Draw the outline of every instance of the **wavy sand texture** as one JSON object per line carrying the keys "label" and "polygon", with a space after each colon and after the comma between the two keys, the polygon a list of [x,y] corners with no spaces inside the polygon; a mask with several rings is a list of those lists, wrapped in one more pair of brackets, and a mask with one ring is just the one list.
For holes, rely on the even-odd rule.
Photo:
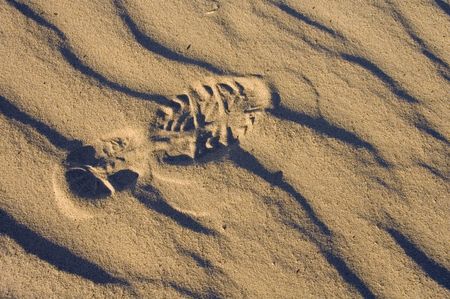
{"label": "wavy sand texture", "polygon": [[450,78],[450,5],[445,0],[413,1],[176,0],[172,1],[0,0],[0,298],[58,297],[235,298],[386,298],[445,298],[450,296],[449,214]]}

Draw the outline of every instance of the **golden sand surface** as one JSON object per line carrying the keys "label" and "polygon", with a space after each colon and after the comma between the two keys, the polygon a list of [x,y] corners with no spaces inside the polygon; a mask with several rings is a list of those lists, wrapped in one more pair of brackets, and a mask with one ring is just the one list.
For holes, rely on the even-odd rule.
{"label": "golden sand surface", "polygon": [[77,0],[0,0],[0,298],[450,298],[450,277],[450,67],[450,3],[446,0],[336,0],[332,1],[266,0],[119,0],[99,1]]}

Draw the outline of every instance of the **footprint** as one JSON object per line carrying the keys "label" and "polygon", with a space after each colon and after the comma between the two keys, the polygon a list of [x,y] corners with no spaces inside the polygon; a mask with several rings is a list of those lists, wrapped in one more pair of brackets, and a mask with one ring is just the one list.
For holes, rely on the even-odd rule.
{"label": "footprint", "polygon": [[53,171],[52,179],[55,202],[59,210],[62,214],[70,219],[75,220],[83,220],[90,219],[98,215],[100,213],[93,213],[90,208],[83,205],[79,202],[73,200],[73,193],[68,187],[64,180],[60,180],[64,177],[67,170],[63,165],[56,165]]}
{"label": "footprint", "polygon": [[245,136],[253,126],[258,115],[268,109],[273,108],[273,103],[268,85],[260,77],[210,77],[191,86],[189,91],[171,98],[172,105],[161,108],[158,112],[157,123],[151,138],[157,150],[162,151],[169,157],[186,157],[190,159],[195,159],[221,148],[229,146]]}
{"label": "footprint", "polygon": [[142,145],[143,138],[133,131],[125,130],[120,132],[116,132],[112,137],[102,138],[92,145],[86,145],[76,149],[69,153],[65,162],[67,169],[65,175],[69,188],[74,194],[82,198],[97,199],[110,196],[117,191],[123,191],[135,185],[140,173],[142,174],[146,171],[138,168],[145,167],[144,157],[146,156],[145,149]]}
{"label": "footprint", "polygon": [[67,170],[66,175],[66,179],[69,185],[70,190],[71,190],[77,195],[84,198],[99,198],[106,197],[112,195],[116,190],[108,180],[105,172],[101,168],[88,165],[84,165],[83,167],[72,167]]}

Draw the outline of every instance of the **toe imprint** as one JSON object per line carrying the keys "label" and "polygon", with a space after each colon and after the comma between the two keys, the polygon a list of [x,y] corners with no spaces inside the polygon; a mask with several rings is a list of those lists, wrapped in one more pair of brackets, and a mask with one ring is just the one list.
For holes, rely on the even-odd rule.
{"label": "toe imprint", "polygon": [[89,145],[78,148],[69,153],[66,160],[67,171],[66,172],[66,180],[71,191],[77,195],[84,198],[101,198],[109,196],[113,194],[117,191],[122,191],[135,184],[139,175],[136,171],[129,169],[135,163],[143,164],[140,158],[143,155],[138,138],[132,134],[127,133],[122,136],[102,139],[94,145]]}
{"label": "toe imprint", "polygon": [[82,197],[91,198],[97,198],[106,197],[111,195],[116,191],[109,181],[102,176],[94,167],[87,165],[83,167],[72,167],[67,170],[66,174],[66,178],[70,188],[72,190],[78,195]]}
{"label": "toe imprint", "polygon": [[220,147],[225,147],[234,143],[244,136],[253,126],[258,114],[273,107],[270,89],[262,79],[255,77],[223,77],[219,78],[209,78],[201,83],[193,84],[187,93],[171,97],[172,105],[161,108],[157,115],[157,126],[152,135],[152,139],[156,145],[157,149],[164,151],[168,155],[173,157],[182,156],[187,156],[193,159],[197,158]]}

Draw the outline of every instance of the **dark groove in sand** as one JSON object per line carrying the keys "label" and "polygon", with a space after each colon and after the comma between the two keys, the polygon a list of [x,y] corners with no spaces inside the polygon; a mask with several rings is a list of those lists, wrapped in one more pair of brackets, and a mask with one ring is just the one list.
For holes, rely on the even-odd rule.
{"label": "dark groove in sand", "polygon": [[354,272],[351,269],[344,260],[330,251],[323,251],[322,254],[326,259],[338,272],[343,279],[347,283],[357,290],[362,297],[370,299],[375,299],[376,297],[364,281]]}
{"label": "dark groove in sand", "polygon": [[[410,104],[416,104],[421,102],[418,99],[411,95],[395,80],[379,67],[368,59],[357,55],[338,52],[323,45],[316,40],[314,41],[310,40],[305,36],[298,36],[300,35],[291,29],[280,23],[275,20],[271,20],[276,22],[279,28],[284,30],[295,37],[300,39],[303,41],[314,50],[322,54],[326,54],[330,57],[344,60],[362,68],[377,78],[397,97]],[[279,4],[273,4],[277,6]]]}
{"label": "dark groove in sand", "polygon": [[181,253],[186,256],[193,260],[197,265],[207,271],[213,271],[216,269],[210,261],[202,257],[196,253],[191,251],[186,250],[182,250]]}
{"label": "dark groove in sand", "polygon": [[81,142],[77,140],[73,140],[68,138],[64,136],[56,130],[39,120],[34,118],[26,113],[22,111],[13,104],[9,100],[4,97],[0,95],[0,112],[9,119],[17,121],[36,130],[40,134],[45,137],[48,141],[56,147],[61,149],[68,150],[81,146]]}
{"label": "dark groove in sand", "polygon": [[433,260],[424,252],[399,231],[393,228],[385,229],[395,241],[403,250],[429,277],[448,290],[450,290],[450,271],[440,264]]}
{"label": "dark groove in sand", "polygon": [[207,62],[189,57],[183,55],[161,44],[149,36],[144,33],[134,21],[128,12],[124,4],[119,0],[113,0],[119,15],[124,23],[132,34],[137,43],[149,51],[157,55],[170,60],[181,63],[194,66],[200,67],[208,71],[218,75],[222,75],[226,73],[231,74],[230,72],[225,72],[221,69]]}
{"label": "dark groove in sand", "polygon": [[411,26],[405,17],[393,6],[393,12],[397,19],[411,39],[416,43],[423,55],[429,59],[436,67],[438,69],[439,73],[442,77],[448,81],[450,81],[450,72],[449,65],[442,59],[436,54],[431,51],[429,47],[422,38],[419,37],[417,33],[413,30]]}
{"label": "dark groove in sand", "polygon": [[[288,183],[279,175],[270,172],[251,154],[240,148],[230,152],[231,160],[238,166],[258,176],[270,184],[278,187],[292,196],[302,207],[307,214],[312,223],[316,226],[326,239],[332,240],[332,232],[328,227],[315,213],[312,207],[307,200],[301,194],[297,192],[293,186]],[[301,227],[294,223],[290,225],[295,228],[302,234],[303,234],[320,249],[320,252],[325,258],[336,270],[345,282],[360,293],[365,298],[375,298],[375,296],[363,280],[355,273],[350,268],[343,259],[333,253],[324,242],[307,232]]]}
{"label": "dark groove in sand", "polygon": [[58,36],[63,45],[56,45],[62,56],[73,68],[86,76],[91,78],[103,85],[130,96],[144,100],[152,101],[162,105],[169,105],[169,101],[165,97],[161,95],[142,92],[134,90],[128,87],[112,81],[83,63],[71,49],[67,38],[63,31],[62,31],[55,25],[46,20],[28,6],[15,0],[6,0],[9,4],[20,12],[26,17],[34,21],[39,25],[51,30]]}
{"label": "dark groove in sand", "polygon": [[450,145],[450,143],[448,139],[440,133],[431,127],[431,125],[426,121],[422,119],[422,120],[418,122],[415,124],[416,128],[430,136],[441,142],[445,143],[446,145]]}
{"label": "dark groove in sand", "polygon": [[216,293],[211,290],[208,290],[204,292],[200,293],[183,286],[174,282],[164,282],[180,294],[187,297],[195,299],[201,298],[214,299],[220,299],[224,297],[220,296]]}
{"label": "dark groove in sand", "polygon": [[128,87],[112,81],[108,79],[104,76],[83,63],[68,47],[61,47],[59,50],[65,59],[72,67],[80,72],[86,76],[94,79],[101,84],[108,87],[112,89],[133,97],[154,102],[160,105],[170,106],[170,101],[165,97],[161,95],[155,94],[151,94],[138,91],[132,89]]}
{"label": "dark groove in sand", "polygon": [[339,38],[340,39],[345,40],[344,36],[341,34],[332,29],[331,29],[317,21],[314,20],[302,13],[298,11],[283,3],[278,3],[272,2],[273,5],[277,7],[284,12],[304,23],[315,28],[332,36],[335,38]]}
{"label": "dark groove in sand", "polygon": [[450,16],[450,5],[442,0],[434,0],[435,3],[439,6],[441,10],[449,16]]}
{"label": "dark groove in sand", "polygon": [[361,67],[376,77],[386,85],[390,89],[393,94],[410,104],[414,104],[419,103],[419,100],[412,96],[405,90],[391,77],[375,64],[367,59],[362,57],[345,53],[341,53],[340,57],[346,61]]}
{"label": "dark groove in sand", "polygon": [[445,181],[449,181],[449,178],[445,175],[442,173],[437,169],[425,163],[420,162],[418,165],[425,169],[435,176],[436,176]]}
{"label": "dark groove in sand", "polygon": [[55,33],[61,39],[66,40],[66,37],[64,33],[57,27],[53,24],[48,21],[35,12],[27,5],[22,3],[15,0],[6,0],[9,4],[15,8],[25,16],[31,19],[40,25],[49,29]]}
{"label": "dark groove in sand", "polygon": [[20,245],[25,251],[38,257],[62,271],[82,277],[95,283],[104,284],[114,283],[128,285],[125,281],[112,276],[99,266],[85,259],[74,254],[70,250],[51,241],[41,236],[24,225],[18,222],[4,210],[0,209],[0,233],[8,236]]}
{"label": "dark groove in sand", "polygon": [[158,190],[151,186],[145,186],[140,189],[133,191],[133,196],[146,207],[162,215],[171,219],[181,226],[194,232],[212,236],[218,234],[213,230],[206,227],[190,216],[175,209],[170,204],[166,202]]}
{"label": "dark groove in sand", "polygon": [[267,182],[279,188],[292,196],[295,200],[303,209],[307,214],[311,221],[320,231],[322,233],[328,236],[331,235],[331,231],[327,226],[316,214],[314,210],[306,198],[299,193],[295,188],[281,177],[267,170],[260,161],[250,153],[238,147],[230,152],[230,158],[237,166],[246,170],[258,176]]}
{"label": "dark groove in sand", "polygon": [[270,111],[272,115],[280,119],[290,121],[312,129],[318,133],[343,142],[355,148],[364,148],[373,154],[377,162],[384,168],[389,168],[390,164],[382,158],[378,151],[373,145],[366,141],[365,141],[352,132],[348,131],[345,129],[334,125],[330,123],[325,119],[321,117],[314,117],[307,114],[289,109],[280,105],[280,106]]}
{"label": "dark groove in sand", "polygon": [[368,286],[351,268],[345,261],[345,260],[335,254],[330,248],[330,244],[332,244],[332,236],[325,236],[325,239],[321,238],[318,238],[306,230],[298,224],[293,222],[286,222],[285,224],[298,231],[302,235],[306,237],[311,242],[317,246],[319,252],[327,261],[338,273],[341,278],[352,288],[359,292],[363,298],[376,298],[375,296]]}

